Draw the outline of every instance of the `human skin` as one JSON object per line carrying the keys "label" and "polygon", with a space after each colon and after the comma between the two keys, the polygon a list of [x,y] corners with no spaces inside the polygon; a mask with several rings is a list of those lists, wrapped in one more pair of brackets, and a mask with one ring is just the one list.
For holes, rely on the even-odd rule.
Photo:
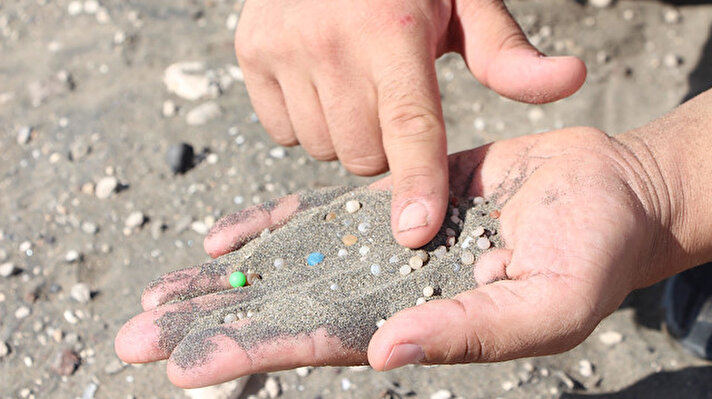
{"label": "human skin", "polygon": [[253,106],[263,125],[275,141],[283,145],[301,144],[314,158],[325,160],[339,159],[350,172],[362,175],[375,175],[390,169],[392,177],[392,230],[397,241],[404,246],[418,247],[431,240],[440,227],[447,205],[448,179],[446,138],[434,63],[436,58],[447,52],[457,52],[463,55],[471,72],[480,82],[506,97],[532,103],[550,102],[571,95],[584,83],[586,72],[583,62],[573,57],[545,57],[530,44],[501,0],[332,0],[250,0],[243,8],[235,39],[236,52]]}
{"label": "human skin", "polygon": [[[168,359],[167,372],[171,381],[182,388],[210,385],[248,374],[309,365],[344,365],[369,363],[375,370],[388,370],[411,363],[427,364],[501,361],[516,358],[551,354],[569,350],[584,340],[602,319],[617,309],[627,294],[712,259],[712,200],[710,196],[712,169],[712,90],[695,98],[659,120],[612,138],[594,128],[578,127],[503,141],[453,155],[449,158],[451,174],[450,185],[455,193],[464,196],[501,194],[501,232],[505,245],[479,258],[472,272],[479,286],[449,299],[437,300],[396,313],[373,335],[367,353],[345,348],[322,328],[307,336],[275,338],[245,349],[226,337],[214,337],[218,353],[210,361],[191,368],[181,368],[158,345],[158,333],[155,324],[168,291],[181,289],[180,285],[148,288],[142,299],[145,312],[126,324],[116,337],[116,352],[123,361],[138,363]],[[267,211],[223,225],[205,240],[205,248],[213,257],[226,253],[268,225],[285,223],[296,207],[288,200]],[[372,189],[389,189],[393,181],[389,177],[373,184]]]}

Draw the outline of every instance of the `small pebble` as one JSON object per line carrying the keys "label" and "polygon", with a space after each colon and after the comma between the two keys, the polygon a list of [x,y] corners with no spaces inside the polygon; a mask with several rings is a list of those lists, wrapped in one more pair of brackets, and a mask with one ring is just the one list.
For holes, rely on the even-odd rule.
{"label": "small pebble", "polygon": [[485,234],[485,228],[482,226],[476,226],[471,233],[471,236],[475,237],[479,237]]}
{"label": "small pebble", "polygon": [[367,246],[363,246],[359,248],[359,253],[361,256],[365,256],[366,255],[370,252],[370,248]]}
{"label": "small pebble", "polygon": [[492,219],[497,219],[501,216],[501,212],[498,210],[494,210],[489,213],[489,217]]}
{"label": "small pebble", "polygon": [[600,334],[599,338],[602,343],[608,346],[612,346],[621,343],[623,340],[623,336],[621,333],[614,331],[608,331]]}
{"label": "small pebble", "polygon": [[74,250],[71,250],[66,253],[65,257],[65,261],[69,263],[73,263],[78,262],[81,260],[82,256],[78,251]]}
{"label": "small pebble", "polygon": [[673,8],[674,9],[668,9],[664,11],[663,18],[666,23],[670,24],[674,24],[679,23],[682,18],[681,14],[678,10]]}
{"label": "small pebble", "polygon": [[348,247],[349,246],[355,245],[358,240],[359,239],[355,236],[353,235],[346,235],[342,237],[342,243]]}
{"label": "small pebble", "polygon": [[11,276],[17,273],[19,270],[13,263],[9,262],[0,265],[0,277],[2,277],[6,278]]}
{"label": "small pebble", "polygon": [[14,314],[17,319],[23,319],[27,317],[31,314],[31,310],[30,308],[26,306],[22,306],[16,310]]}
{"label": "small pebble", "polygon": [[419,297],[416,301],[416,306],[419,305],[421,305],[427,302],[426,298],[422,297]]}
{"label": "small pebble", "polygon": [[456,235],[456,233],[454,229],[450,228],[446,228],[445,232],[448,237],[452,237]]}
{"label": "small pebble", "polygon": [[456,273],[460,271],[461,270],[461,266],[458,264],[453,264],[452,267],[453,272],[457,272]]}
{"label": "small pebble", "polygon": [[411,268],[415,270],[422,268],[422,267],[424,263],[422,258],[416,255],[411,257],[408,262],[409,268]]}
{"label": "small pebble", "polygon": [[337,256],[342,257],[346,257],[348,255],[348,251],[347,250],[342,248],[343,249],[339,249],[338,253],[337,251]]}
{"label": "small pebble", "polygon": [[433,287],[431,286],[427,286],[423,288],[423,296],[427,298],[428,298],[433,296],[435,291]]}
{"label": "small pebble", "polygon": [[222,114],[222,109],[216,102],[210,101],[196,107],[186,114],[186,124],[193,126],[205,125],[210,121],[218,117]]}
{"label": "small pebble", "polygon": [[470,247],[471,246],[474,239],[470,236],[466,236],[461,245],[462,248],[465,249]]}
{"label": "small pebble", "polygon": [[588,360],[584,359],[579,361],[579,373],[584,377],[589,377],[593,375],[594,368],[592,363]]}
{"label": "small pebble", "polygon": [[285,157],[287,153],[285,148],[283,147],[275,147],[271,149],[270,148],[269,153],[270,157],[277,159],[281,159]]}
{"label": "small pebble", "polygon": [[666,67],[671,68],[677,67],[677,66],[681,65],[683,61],[681,57],[673,53],[669,53],[665,55],[663,59],[663,63]]}
{"label": "small pebble", "polygon": [[369,231],[371,227],[370,223],[366,222],[362,222],[364,223],[360,223],[357,228],[361,233],[365,233]]}
{"label": "small pebble", "polygon": [[307,262],[309,266],[314,266],[322,262],[325,258],[324,254],[318,252],[314,252],[309,254],[307,258]]}
{"label": "small pebble", "polygon": [[376,322],[376,327],[379,328],[383,326],[386,322],[386,320],[384,319],[380,319],[380,320]]}
{"label": "small pebble", "polygon": [[345,207],[347,212],[352,214],[353,213],[357,212],[361,207],[361,203],[359,201],[355,200],[350,200],[346,202]]}
{"label": "small pebble", "polygon": [[180,174],[184,173],[191,169],[194,165],[194,150],[193,146],[187,143],[180,143],[178,144],[174,144],[169,147],[166,153],[166,161],[173,173]]}
{"label": "small pebble", "polygon": [[408,275],[412,270],[411,266],[407,265],[402,265],[399,269],[399,273],[402,275]]}
{"label": "small pebble", "polygon": [[5,357],[10,353],[10,349],[9,345],[5,342],[0,341],[0,358],[4,358]]}
{"label": "small pebble", "polygon": [[451,399],[453,398],[453,394],[449,391],[444,389],[441,389],[430,395],[430,399]]}
{"label": "small pebble", "polygon": [[303,378],[308,376],[310,373],[312,369],[312,367],[306,366],[304,367],[299,367],[295,369],[295,371],[298,376]]}
{"label": "small pebble", "polygon": [[472,202],[473,202],[474,205],[480,205],[484,204],[485,201],[483,197],[479,196],[475,197],[474,197]]}
{"label": "small pebble", "polygon": [[332,212],[330,212],[325,215],[324,220],[328,222],[336,218],[336,214]]}
{"label": "small pebble", "polygon": [[330,289],[333,291],[334,291],[338,290],[339,286],[337,285],[339,284],[333,283],[330,285]]}
{"label": "small pebble", "polygon": [[74,374],[74,373],[80,364],[80,359],[78,355],[74,352],[68,349],[64,349],[56,353],[50,362],[50,366],[55,372],[61,376],[68,376]]}
{"label": "small pebble", "polygon": [[269,398],[273,399],[278,397],[281,393],[281,387],[277,379],[273,377],[269,377],[265,380],[265,384],[264,387],[268,394]]}
{"label": "small pebble", "polygon": [[473,264],[475,260],[475,256],[469,251],[463,251],[461,254],[461,260],[462,264],[467,265],[471,265]]}
{"label": "small pebble", "polygon": [[125,222],[125,227],[131,229],[140,227],[144,224],[146,219],[144,214],[142,212],[138,211],[133,211],[127,218]]}
{"label": "small pebble", "polygon": [[276,258],[273,264],[275,268],[280,269],[284,266],[284,259],[280,258]]}
{"label": "small pebble", "polygon": [[455,245],[456,241],[456,237],[452,236],[451,236],[446,239],[446,247],[451,247]]}
{"label": "small pebble", "polygon": [[97,233],[98,229],[98,227],[95,223],[86,221],[82,223],[81,227],[83,232],[87,234],[93,235]]}
{"label": "small pebble", "polygon": [[607,8],[611,6],[613,4],[614,0],[589,0],[589,5],[590,3],[593,7],[600,8]]}
{"label": "small pebble", "polygon": [[95,196],[100,199],[105,199],[110,197],[117,189],[119,184],[117,178],[113,176],[107,176],[100,179],[97,183],[95,189]]}
{"label": "small pebble", "polygon": [[88,303],[91,298],[91,292],[87,284],[83,283],[78,283],[73,285],[70,291],[70,296],[75,300],[80,303]]}
{"label": "small pebble", "polygon": [[232,323],[238,320],[237,317],[237,315],[233,313],[228,313],[224,318],[224,323],[227,324]]}
{"label": "small pebble", "polygon": [[371,274],[375,275],[379,275],[381,273],[381,269],[380,265],[376,264],[372,264],[370,267],[370,270]]}
{"label": "small pebble", "polygon": [[488,238],[484,237],[481,237],[477,239],[476,244],[479,249],[484,250],[490,248],[491,244],[490,240]]}
{"label": "small pebble", "polygon": [[16,139],[18,144],[26,144],[30,141],[32,134],[32,128],[26,126],[19,129],[17,135]]}

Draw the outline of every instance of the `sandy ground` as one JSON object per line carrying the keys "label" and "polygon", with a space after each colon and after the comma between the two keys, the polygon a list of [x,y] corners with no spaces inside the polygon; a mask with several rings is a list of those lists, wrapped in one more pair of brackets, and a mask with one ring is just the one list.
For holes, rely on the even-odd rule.
{"label": "sandy ground", "polygon": [[[0,2],[0,260],[0,264],[13,263],[15,272],[0,279],[0,397],[177,398],[186,396],[166,380],[163,363],[141,366],[123,366],[113,353],[113,337],[123,322],[140,310],[139,297],[146,282],[164,273],[206,260],[201,241],[208,226],[227,212],[298,190],[369,180],[352,176],[337,164],[311,161],[301,149],[276,150],[255,119],[245,90],[234,67],[231,27],[241,8],[223,0],[106,1],[98,3],[38,0],[17,0]],[[566,126],[588,124],[616,134],[651,120],[712,83],[712,4],[673,5],[650,1],[620,2],[604,9],[567,0],[516,0],[508,3],[532,40],[546,53],[580,55],[590,68],[585,88],[567,100],[544,106],[531,106],[502,99],[473,80],[459,57],[447,56],[438,62],[451,153],[495,140]],[[712,364],[692,358],[664,333],[659,308],[660,285],[635,293],[578,348],[561,355],[489,365],[410,367],[382,374],[363,368],[330,368],[274,373],[284,397],[327,398],[426,397],[443,388],[462,398],[527,397],[712,398]],[[222,80],[212,94],[193,102],[169,93],[161,78],[167,66],[182,61],[201,61]],[[168,145],[183,141],[190,143],[206,158],[185,175],[173,176],[164,160]],[[188,124],[190,110],[210,100],[218,104],[222,113],[199,127]],[[94,185],[107,175],[118,178],[119,188],[107,198],[98,198]],[[242,396],[266,396],[264,376],[253,376]],[[56,367],[56,356],[67,348],[78,355],[79,367]],[[177,116],[164,116],[164,102],[170,100],[178,107]],[[143,213],[143,224],[125,226],[133,212]],[[90,288],[91,299],[81,289]]]}

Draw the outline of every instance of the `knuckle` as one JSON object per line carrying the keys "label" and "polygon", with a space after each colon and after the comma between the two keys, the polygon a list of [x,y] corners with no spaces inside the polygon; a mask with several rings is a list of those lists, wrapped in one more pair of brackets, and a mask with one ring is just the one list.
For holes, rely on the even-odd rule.
{"label": "knuckle", "polygon": [[342,163],[345,168],[352,173],[363,176],[371,176],[386,172],[388,165],[384,154],[379,154],[364,155],[349,157],[342,159]]}
{"label": "knuckle", "polygon": [[331,161],[337,159],[336,154],[333,147],[329,146],[320,145],[318,146],[311,146],[308,148],[306,148],[307,152],[314,158],[321,161]]}
{"label": "knuckle", "polygon": [[406,104],[395,107],[386,115],[385,124],[388,128],[384,130],[384,134],[391,135],[400,140],[407,142],[420,142],[429,141],[442,130],[442,125],[436,113],[420,105],[414,104]]}

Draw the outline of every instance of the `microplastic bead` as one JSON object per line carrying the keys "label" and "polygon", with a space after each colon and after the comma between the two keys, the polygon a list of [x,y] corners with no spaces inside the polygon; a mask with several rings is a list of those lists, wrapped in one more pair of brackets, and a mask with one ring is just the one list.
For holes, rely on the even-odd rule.
{"label": "microplastic bead", "polygon": [[370,252],[370,248],[367,246],[362,246],[359,250],[360,255],[364,256],[368,254]]}
{"label": "microplastic bead", "polygon": [[379,328],[385,324],[386,322],[386,320],[385,319],[381,319],[376,323],[376,327]]}
{"label": "microplastic bead", "polygon": [[376,264],[372,264],[370,268],[371,273],[374,275],[379,275],[381,271],[381,269],[380,265]]}
{"label": "microplastic bead", "polygon": [[307,262],[309,266],[314,266],[322,262],[325,258],[324,254],[318,252],[314,252],[309,254],[307,258]]}
{"label": "microplastic bead", "polygon": [[229,282],[232,287],[236,288],[245,286],[246,282],[247,282],[246,275],[240,271],[236,271],[236,272],[231,273],[229,277]]}
{"label": "microplastic bead", "polygon": [[474,255],[471,252],[467,251],[463,251],[461,254],[461,260],[464,265],[470,265],[474,263],[475,259]]}
{"label": "microplastic bead", "polygon": [[357,211],[361,208],[361,204],[359,201],[355,200],[351,200],[346,202],[345,207],[348,213],[354,213]]}
{"label": "microplastic bead", "polygon": [[422,258],[416,255],[410,258],[408,262],[409,266],[413,269],[419,269],[423,266],[423,262],[424,263]]}
{"label": "microplastic bead", "polygon": [[425,303],[426,303],[426,299],[422,297],[419,297],[416,301],[416,305],[421,305]]}
{"label": "microplastic bead", "polygon": [[284,259],[280,258],[276,258],[273,263],[275,268],[279,269],[283,267],[284,265]]}
{"label": "microplastic bead", "polygon": [[427,298],[430,297],[432,297],[434,294],[434,288],[431,286],[427,286],[423,288],[423,296]]}
{"label": "microplastic bead", "polygon": [[237,320],[239,318],[233,313],[228,313],[224,318],[224,323],[228,324],[233,322]]}
{"label": "microplastic bead", "polygon": [[399,273],[403,275],[405,275],[409,274],[412,270],[412,268],[408,265],[402,265],[399,269]]}
{"label": "microplastic bead", "polygon": [[491,244],[488,238],[484,237],[480,237],[476,242],[477,245],[479,249],[485,250],[489,248],[490,248]]}
{"label": "microplastic bead", "polygon": [[482,236],[485,232],[485,228],[482,226],[476,226],[471,233],[472,236],[474,237],[478,237]]}
{"label": "microplastic bead", "polygon": [[348,255],[348,251],[347,250],[342,248],[343,249],[339,249],[338,253],[337,251],[337,256],[342,257],[344,257]]}
{"label": "microplastic bead", "polygon": [[473,204],[476,205],[480,205],[484,203],[485,201],[483,197],[478,196],[478,197],[473,198]]}

